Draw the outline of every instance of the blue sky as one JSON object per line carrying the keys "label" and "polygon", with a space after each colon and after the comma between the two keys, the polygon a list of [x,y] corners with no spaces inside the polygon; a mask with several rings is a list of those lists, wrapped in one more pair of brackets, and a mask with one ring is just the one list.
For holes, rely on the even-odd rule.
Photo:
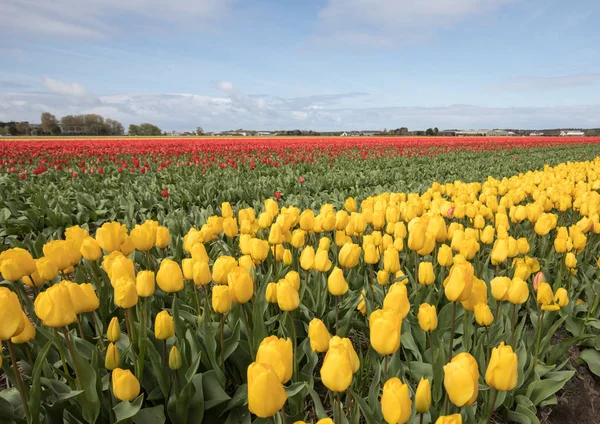
{"label": "blue sky", "polygon": [[47,110],[59,116],[72,113],[98,113],[125,123],[153,122],[167,130],[191,130],[200,124],[206,131],[238,128],[269,129],[375,129],[407,126],[411,129],[440,128],[483,128],[600,127],[600,29],[597,22],[600,6],[598,0],[301,0],[83,0],[0,0],[3,20],[0,30],[0,120],[27,120],[38,123],[40,113]]}

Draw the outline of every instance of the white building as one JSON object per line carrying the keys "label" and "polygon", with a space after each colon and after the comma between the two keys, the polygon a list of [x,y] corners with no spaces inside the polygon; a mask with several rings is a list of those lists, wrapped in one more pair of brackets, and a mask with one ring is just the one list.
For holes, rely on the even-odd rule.
{"label": "white building", "polygon": [[581,137],[585,136],[585,133],[583,131],[575,130],[570,130],[568,131],[561,131],[560,136],[570,136]]}

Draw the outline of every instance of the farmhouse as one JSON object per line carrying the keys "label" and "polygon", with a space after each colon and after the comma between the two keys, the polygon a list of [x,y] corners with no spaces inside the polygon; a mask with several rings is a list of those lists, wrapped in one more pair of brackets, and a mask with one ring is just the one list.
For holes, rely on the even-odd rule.
{"label": "farmhouse", "polygon": [[576,130],[569,130],[567,131],[562,131],[560,132],[560,136],[577,136],[582,137],[586,134],[582,131]]}

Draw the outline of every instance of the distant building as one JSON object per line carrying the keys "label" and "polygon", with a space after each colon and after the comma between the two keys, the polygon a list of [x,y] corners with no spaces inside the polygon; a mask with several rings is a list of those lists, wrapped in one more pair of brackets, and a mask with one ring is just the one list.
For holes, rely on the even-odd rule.
{"label": "distant building", "polygon": [[266,131],[260,131],[255,134],[258,136],[272,136],[273,134],[273,133]]}
{"label": "distant building", "polygon": [[566,131],[562,131],[560,132],[560,136],[570,136],[581,137],[585,136],[585,133],[583,131],[575,130],[570,130]]}
{"label": "distant building", "polygon": [[345,132],[343,132],[339,135],[343,137],[345,137],[349,135]]}
{"label": "distant building", "polygon": [[531,133],[530,132],[529,136],[544,136],[544,133],[542,132],[535,132],[535,131]]}

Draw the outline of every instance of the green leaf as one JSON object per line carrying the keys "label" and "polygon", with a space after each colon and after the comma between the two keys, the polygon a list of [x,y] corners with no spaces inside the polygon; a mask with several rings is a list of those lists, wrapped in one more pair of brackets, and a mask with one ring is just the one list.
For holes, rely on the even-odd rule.
{"label": "green leaf", "polygon": [[600,376],[600,352],[594,349],[587,349],[582,351],[580,355],[581,359],[586,362],[591,372],[595,374],[596,376]]}
{"label": "green leaf", "polygon": [[32,375],[32,387],[30,392],[28,401],[32,419],[32,423],[36,424],[39,423],[41,392],[41,384],[40,382],[42,369],[45,364],[47,355],[53,343],[52,341],[48,341],[44,347],[39,352],[36,358]]}
{"label": "green leaf", "polygon": [[204,395],[202,382],[203,378],[203,374],[195,374],[192,380],[192,383],[194,387],[194,393],[190,401],[190,408],[188,412],[188,424],[201,424],[203,421],[205,410],[204,399]]}
{"label": "green leaf", "polygon": [[79,403],[82,409],[82,413],[85,420],[90,423],[95,423],[99,415],[101,406],[100,400],[97,387],[98,373],[99,368],[97,365],[97,352],[94,348],[92,352],[92,358],[91,362],[84,360],[80,357],[76,357],[76,359],[80,373],[77,377],[77,379],[80,383],[81,387],[84,391],[81,395],[77,397]]}
{"label": "green leaf", "polygon": [[222,404],[227,401],[231,399],[230,397],[221,386],[217,377],[213,369],[203,374],[202,383],[203,390],[204,394],[204,406],[206,411],[214,407]]}
{"label": "green leaf", "polygon": [[133,418],[133,422],[136,424],[165,424],[166,418],[164,411],[164,405],[158,405],[154,407],[141,409]]}
{"label": "green leaf", "polygon": [[289,397],[291,397],[295,395],[301,391],[306,387],[306,383],[302,382],[292,383],[289,387],[284,388]]}
{"label": "green leaf", "polygon": [[560,375],[553,378],[547,378],[543,380],[539,380],[531,383],[527,388],[526,394],[534,405],[539,405],[543,401],[558,392],[574,374],[576,371],[561,371],[556,373]]}
{"label": "green leaf", "polygon": [[112,409],[115,413],[117,424],[124,422],[129,419],[135,416],[140,410],[143,403],[144,395],[142,394],[136,398],[133,402],[125,401],[121,402]]}

